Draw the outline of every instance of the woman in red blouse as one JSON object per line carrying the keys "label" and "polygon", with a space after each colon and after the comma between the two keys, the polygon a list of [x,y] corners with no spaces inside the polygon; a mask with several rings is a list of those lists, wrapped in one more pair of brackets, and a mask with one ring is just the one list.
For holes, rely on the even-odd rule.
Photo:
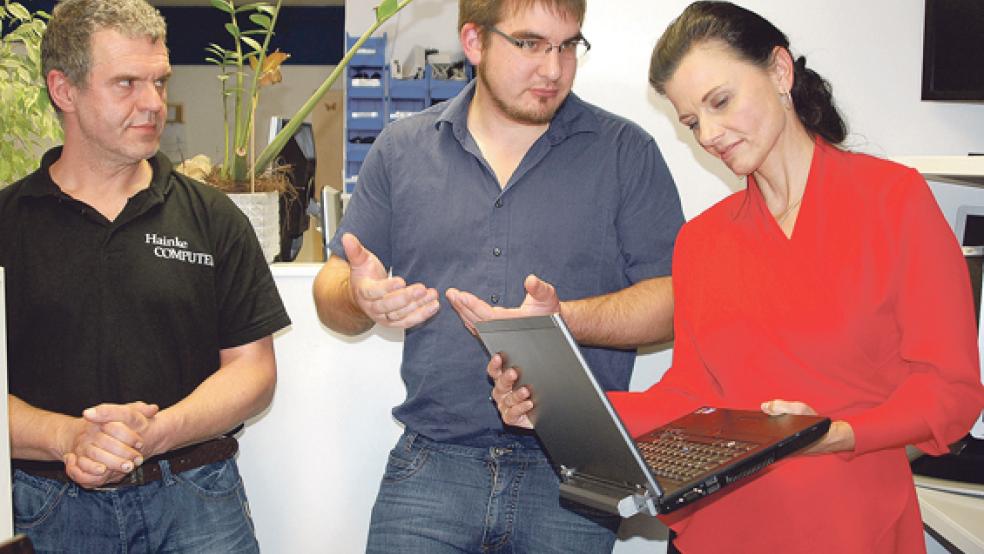
{"label": "woman in red blouse", "polygon": [[[926,183],[915,171],[878,158],[839,149],[847,130],[834,105],[828,83],[790,53],[787,36],[757,14],[727,2],[695,2],[667,28],[652,56],[650,82],[673,103],[681,123],[691,129],[701,146],[747,180],[747,188],[725,199],[685,225],[677,240],[673,265],[675,307],[673,364],[660,383],[641,393],[610,393],[611,400],[631,433],[639,434],[703,405],[762,410],[771,413],[821,413],[834,421],[829,433],[806,453],[777,463],[752,481],[663,518],[677,534],[673,545],[682,552],[749,552],[896,553],[925,552],[922,525],[905,448],[908,443],[937,456],[965,434],[984,406],[971,292],[966,267],[959,248]],[[526,389],[512,390],[516,372],[501,371],[497,356],[488,369],[497,382],[493,394],[507,424],[530,425],[524,415],[532,406]]]}

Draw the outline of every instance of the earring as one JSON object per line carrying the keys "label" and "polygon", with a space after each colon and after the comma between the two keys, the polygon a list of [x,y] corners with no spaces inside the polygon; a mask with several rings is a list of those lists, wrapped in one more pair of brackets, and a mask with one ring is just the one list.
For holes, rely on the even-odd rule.
{"label": "earring", "polygon": [[792,109],[793,105],[791,95],[789,91],[785,91],[778,93],[784,108],[788,110]]}

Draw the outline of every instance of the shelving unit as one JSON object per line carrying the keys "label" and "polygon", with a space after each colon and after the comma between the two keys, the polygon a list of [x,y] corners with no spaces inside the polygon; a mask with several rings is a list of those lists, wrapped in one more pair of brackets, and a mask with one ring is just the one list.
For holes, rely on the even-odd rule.
{"label": "shelving unit", "polygon": [[432,105],[454,97],[460,92],[473,77],[473,66],[466,63],[465,68],[466,80],[455,80],[441,79],[434,77],[432,68],[428,65],[425,69],[425,78],[427,82],[428,96],[428,105]]}
{"label": "shelving unit", "polygon": [[948,182],[956,184],[984,187],[984,156],[904,156],[892,158],[892,161],[914,168],[925,176],[927,180]]}
{"label": "shelving unit", "polygon": [[394,79],[387,70],[388,96],[387,123],[389,123],[423,110],[430,105],[428,98],[428,81],[424,79]]}
{"label": "shelving unit", "polygon": [[[371,146],[385,125],[423,110],[432,105],[453,97],[464,88],[473,75],[473,68],[466,64],[466,80],[449,80],[433,78],[432,67],[426,67],[422,79],[393,79],[385,54],[387,38],[385,34],[380,37],[370,37],[351,60],[346,73],[346,112],[344,180],[344,193],[351,193],[356,186],[359,171]],[[351,48],[358,38],[346,35],[346,47]]]}
{"label": "shelving unit", "polygon": [[[345,191],[349,193],[354,186],[361,165],[372,143],[385,125],[387,114],[385,87],[385,57],[386,35],[379,37],[370,37],[360,48],[350,61],[346,73],[346,112],[344,182]],[[346,35],[346,49],[351,48],[359,37]]]}

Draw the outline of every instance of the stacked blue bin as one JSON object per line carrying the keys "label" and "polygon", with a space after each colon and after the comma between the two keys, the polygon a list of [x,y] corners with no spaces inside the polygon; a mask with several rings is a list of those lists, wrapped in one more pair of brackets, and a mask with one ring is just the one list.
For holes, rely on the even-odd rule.
{"label": "stacked blue bin", "polygon": [[428,104],[432,105],[454,97],[460,92],[473,77],[473,67],[466,62],[465,67],[466,80],[450,79],[441,79],[434,77],[432,68],[428,65],[425,69],[425,76],[427,81],[428,93]]}
{"label": "stacked blue bin", "polygon": [[[369,149],[385,125],[423,110],[429,106],[453,97],[465,87],[473,72],[472,66],[466,64],[466,80],[445,80],[433,78],[431,67],[425,68],[424,79],[394,79],[385,58],[386,34],[380,37],[371,37],[360,48],[347,67],[346,96],[346,136],[344,192],[351,193],[355,188],[359,171]],[[358,38],[346,35],[346,47],[351,48]]]}
{"label": "stacked blue bin", "polygon": [[[387,115],[385,88],[385,57],[386,35],[379,37],[371,37],[363,44],[352,58],[347,68],[346,91],[346,125],[345,192],[352,192],[361,165],[371,145],[385,124]],[[350,48],[359,38],[346,35],[346,49]]]}
{"label": "stacked blue bin", "polygon": [[423,110],[429,105],[427,83],[426,79],[401,79],[393,78],[391,72],[387,71],[387,111],[388,115],[387,124]]}

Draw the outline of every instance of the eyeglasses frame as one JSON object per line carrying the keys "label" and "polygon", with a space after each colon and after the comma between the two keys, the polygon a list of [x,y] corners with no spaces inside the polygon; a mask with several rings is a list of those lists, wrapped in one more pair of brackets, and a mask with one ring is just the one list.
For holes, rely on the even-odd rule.
{"label": "eyeglasses frame", "polygon": [[[544,57],[551,53],[549,52],[556,51],[560,57],[569,47],[573,47],[574,59],[578,58],[576,49],[578,44],[583,44],[585,48],[584,54],[591,50],[591,43],[584,37],[580,35],[576,37],[557,44],[551,43],[542,38],[532,39],[520,39],[502,31],[493,25],[485,27],[490,31],[500,36],[515,47],[531,57]],[[543,41],[548,46],[541,52],[534,52],[529,49],[524,47],[523,44],[532,41]]]}

